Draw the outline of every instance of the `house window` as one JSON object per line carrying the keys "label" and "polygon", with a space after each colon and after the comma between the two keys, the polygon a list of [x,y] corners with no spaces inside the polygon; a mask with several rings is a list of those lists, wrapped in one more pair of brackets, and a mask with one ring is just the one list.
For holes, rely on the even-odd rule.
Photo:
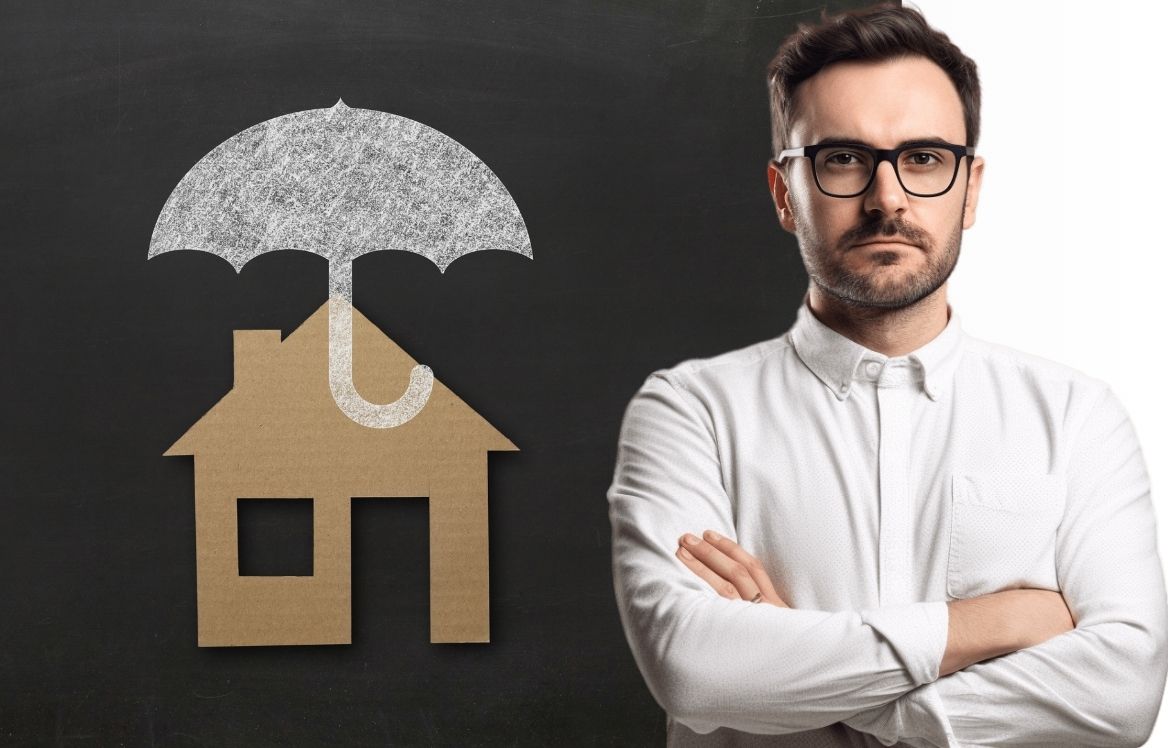
{"label": "house window", "polygon": [[313,576],[313,500],[309,498],[275,499],[268,498],[239,498],[237,502],[239,576]]}

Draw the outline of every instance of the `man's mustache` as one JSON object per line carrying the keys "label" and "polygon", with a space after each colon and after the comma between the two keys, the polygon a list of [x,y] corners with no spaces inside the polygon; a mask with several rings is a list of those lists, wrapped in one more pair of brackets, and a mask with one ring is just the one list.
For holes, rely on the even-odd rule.
{"label": "man's mustache", "polygon": [[895,239],[920,246],[925,249],[930,249],[930,242],[927,233],[915,226],[899,218],[887,219],[879,218],[873,221],[867,222],[846,232],[841,238],[841,244],[848,245],[871,239],[882,238]]}

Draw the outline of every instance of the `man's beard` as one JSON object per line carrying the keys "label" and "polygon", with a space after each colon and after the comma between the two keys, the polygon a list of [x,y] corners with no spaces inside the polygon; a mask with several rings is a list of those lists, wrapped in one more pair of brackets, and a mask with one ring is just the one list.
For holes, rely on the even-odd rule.
{"label": "man's beard", "polygon": [[[852,307],[896,309],[910,306],[932,294],[945,283],[955,268],[961,249],[963,214],[940,251],[927,233],[897,217],[887,220],[879,217],[850,230],[840,237],[834,252],[828,253],[816,238],[799,231],[798,237],[803,259],[812,282],[828,295]],[[924,255],[925,266],[893,283],[875,281],[876,272],[856,273],[846,267],[841,258],[848,252],[872,250],[850,247],[855,243],[880,237],[917,244]],[[879,265],[894,265],[904,261],[903,253],[917,250],[906,250],[873,252],[870,259]]]}

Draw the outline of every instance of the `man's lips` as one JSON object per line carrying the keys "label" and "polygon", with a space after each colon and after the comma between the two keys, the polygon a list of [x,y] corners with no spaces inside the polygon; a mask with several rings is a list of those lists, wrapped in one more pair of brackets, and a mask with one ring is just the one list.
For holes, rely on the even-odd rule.
{"label": "man's lips", "polygon": [[877,246],[900,247],[907,247],[916,248],[919,246],[903,240],[872,240],[854,244],[853,247]]}

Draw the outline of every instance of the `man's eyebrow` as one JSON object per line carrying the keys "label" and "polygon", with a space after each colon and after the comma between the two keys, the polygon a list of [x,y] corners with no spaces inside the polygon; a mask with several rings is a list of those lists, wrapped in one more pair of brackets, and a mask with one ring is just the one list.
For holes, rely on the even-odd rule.
{"label": "man's eyebrow", "polygon": [[[822,145],[832,145],[851,144],[864,145],[871,148],[877,147],[861,138],[848,137],[830,136],[820,140],[817,144]],[[893,148],[901,148],[914,145],[924,145],[942,143],[948,143],[949,141],[938,136],[923,136],[902,141]]]}

